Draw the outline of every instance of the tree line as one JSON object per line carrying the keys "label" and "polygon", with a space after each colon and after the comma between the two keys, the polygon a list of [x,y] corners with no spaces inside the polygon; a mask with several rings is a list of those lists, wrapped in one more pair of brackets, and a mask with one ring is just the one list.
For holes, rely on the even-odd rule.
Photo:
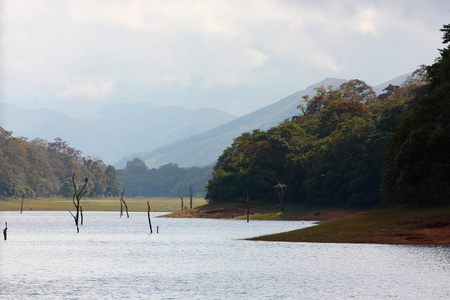
{"label": "tree line", "polygon": [[73,148],[60,138],[56,138],[54,142],[48,142],[43,139],[37,138],[30,141],[24,137],[14,137],[13,133],[0,127],[0,196],[27,197],[41,197],[56,196],[73,197],[73,186],[72,177],[74,176],[79,179],[89,178],[88,189],[89,196],[93,197],[106,195],[111,196],[119,196],[120,188],[117,173],[114,167],[105,165],[102,160],[82,156],[80,151]]}
{"label": "tree line", "polygon": [[59,137],[52,142],[37,138],[30,141],[24,137],[14,137],[13,133],[0,127],[0,196],[9,196],[21,198],[59,196],[70,198],[73,196],[73,174],[77,180],[89,179],[87,187],[89,197],[110,196],[120,196],[121,186],[126,187],[128,197],[146,196],[165,197],[182,197],[188,195],[190,189],[194,190],[196,196],[205,196],[205,184],[211,176],[212,166],[200,168],[201,167],[181,168],[173,163],[162,166],[157,169],[149,169],[141,159],[137,158],[127,162],[126,167],[122,170],[116,170],[113,166],[104,164],[100,158],[83,157],[80,151],[71,147]]}
{"label": "tree line", "polygon": [[194,194],[198,196],[205,196],[205,184],[211,178],[212,166],[204,167],[198,167],[180,168],[176,163],[171,163],[155,168],[149,169],[143,160],[139,158],[135,158],[127,162],[126,166],[123,170],[118,170],[118,178],[121,184],[126,186],[128,197],[146,196],[165,197],[179,197],[187,196],[191,187]]}
{"label": "tree line", "polygon": [[[307,203],[313,205],[342,205],[358,207],[369,207],[381,204],[410,203],[429,205],[450,203],[450,49],[439,50],[441,55],[432,66],[423,66],[413,73],[402,86],[387,86],[381,95],[376,95],[370,86],[359,80],[351,80],[337,88],[329,87],[316,89],[317,94],[312,98],[305,96],[306,106],[299,105],[299,114],[266,131],[258,130],[247,132],[234,139],[234,143],[223,152],[213,169],[213,174],[207,185],[206,197],[210,203],[246,201],[247,194],[255,201],[266,203],[278,201],[276,186],[286,185],[284,197],[285,203]],[[450,25],[444,25],[444,44],[450,43]]]}

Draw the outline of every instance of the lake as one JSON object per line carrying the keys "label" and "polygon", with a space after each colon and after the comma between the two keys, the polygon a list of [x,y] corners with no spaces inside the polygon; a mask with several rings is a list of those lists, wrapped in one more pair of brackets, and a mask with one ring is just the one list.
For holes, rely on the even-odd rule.
{"label": "lake", "polygon": [[0,229],[8,222],[8,241],[0,240],[0,299],[191,299],[437,299],[450,299],[450,247],[347,244],[298,243],[247,241],[241,239],[307,227],[315,223],[305,221],[274,221],[197,219],[154,218],[163,213],[152,213],[153,234],[149,234],[147,213],[135,212],[130,213],[130,218],[120,217],[118,212],[84,212],[84,224],[77,235],[73,219],[69,212],[48,212],[26,211],[21,214],[17,212],[0,212]]}

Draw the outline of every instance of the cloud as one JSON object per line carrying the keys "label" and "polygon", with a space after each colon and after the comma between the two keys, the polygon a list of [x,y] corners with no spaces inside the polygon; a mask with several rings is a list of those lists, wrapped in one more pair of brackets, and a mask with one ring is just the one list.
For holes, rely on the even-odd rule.
{"label": "cloud", "polygon": [[78,78],[73,81],[66,83],[64,89],[58,93],[58,98],[87,98],[91,100],[98,99],[104,97],[108,94],[114,90],[114,83],[110,80],[106,80],[102,78]]}
{"label": "cloud", "polygon": [[[328,77],[359,78],[375,84],[412,70],[419,65],[432,63],[440,46],[440,27],[447,22],[450,4],[444,1],[400,0],[396,1],[380,0],[357,1],[345,0],[288,1],[260,0],[238,1],[214,0],[205,1],[155,0],[109,0],[87,1],[16,0],[4,2],[0,18],[2,33],[0,37],[3,97],[8,101],[38,97],[45,99],[69,99],[82,97],[95,101],[150,101],[193,106],[197,103],[218,105],[218,99],[226,95],[229,102],[222,107],[242,107],[242,112],[232,111],[238,115],[277,100],[273,95],[281,97]],[[214,96],[213,92],[220,91],[222,96]]]}

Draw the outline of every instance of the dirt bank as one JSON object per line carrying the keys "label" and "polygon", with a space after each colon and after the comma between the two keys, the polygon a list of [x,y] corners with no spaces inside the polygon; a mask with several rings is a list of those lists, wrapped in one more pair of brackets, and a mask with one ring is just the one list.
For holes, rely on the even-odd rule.
{"label": "dirt bank", "polygon": [[[250,205],[250,219],[284,220],[300,220],[323,221],[339,218],[348,217],[370,211],[371,210],[363,210],[344,208],[340,207],[326,208],[297,207],[287,208],[285,211],[281,212],[277,206],[268,206]],[[232,219],[245,219],[247,216],[247,206],[240,204],[233,204],[213,205],[209,204],[203,206],[166,215],[163,217],[178,218],[209,218]]]}
{"label": "dirt bank", "polygon": [[[326,208],[293,207],[281,213],[277,207],[251,205],[250,210],[250,219],[287,220],[301,220],[322,221],[319,225],[312,227],[295,231],[273,235],[255,238],[255,240],[300,242],[345,243],[407,244],[412,245],[439,245],[450,246],[450,208],[414,209],[413,210],[400,208],[385,210],[361,210],[338,207]],[[245,205],[239,204],[228,204],[224,205],[207,205],[192,209],[173,213],[163,217],[245,219],[247,215],[247,209]]]}

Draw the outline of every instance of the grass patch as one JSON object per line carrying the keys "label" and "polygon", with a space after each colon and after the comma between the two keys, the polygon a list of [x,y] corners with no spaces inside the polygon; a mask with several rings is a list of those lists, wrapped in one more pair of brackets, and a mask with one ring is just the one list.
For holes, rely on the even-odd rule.
{"label": "grass patch", "polygon": [[[345,208],[320,208],[308,206],[300,204],[294,205],[286,205],[284,211],[280,211],[280,206],[275,204],[267,205],[250,205],[250,220],[312,220],[321,221],[326,220],[359,214],[363,212],[367,212],[367,210],[360,210]],[[242,203],[218,203],[208,204],[189,210],[179,211],[165,217],[194,218],[215,218],[238,219],[246,219],[247,215],[247,205],[241,202]]]}
{"label": "grass patch", "polygon": [[316,226],[284,233],[270,235],[254,238],[251,240],[278,241],[303,242],[346,243],[367,243],[390,244],[418,244],[441,245],[450,245],[450,207],[428,208],[416,209],[401,207],[393,208],[366,213],[344,218],[323,222]]}
{"label": "grass patch", "polygon": [[[152,211],[168,212],[172,212],[181,210],[180,198],[156,197],[138,197],[134,198],[125,198],[129,212],[136,212],[138,211],[147,212],[147,201],[149,201]],[[65,211],[74,210],[72,199],[59,197],[51,197],[47,198],[25,198],[23,204],[23,211],[35,210],[38,211]],[[80,202],[84,211],[120,211],[120,203],[119,198],[109,198],[83,198]],[[0,199],[0,211],[20,211],[22,199],[12,198]],[[204,205],[207,201],[202,198],[193,198],[193,207]],[[189,199],[185,199],[183,203],[189,205]]]}

